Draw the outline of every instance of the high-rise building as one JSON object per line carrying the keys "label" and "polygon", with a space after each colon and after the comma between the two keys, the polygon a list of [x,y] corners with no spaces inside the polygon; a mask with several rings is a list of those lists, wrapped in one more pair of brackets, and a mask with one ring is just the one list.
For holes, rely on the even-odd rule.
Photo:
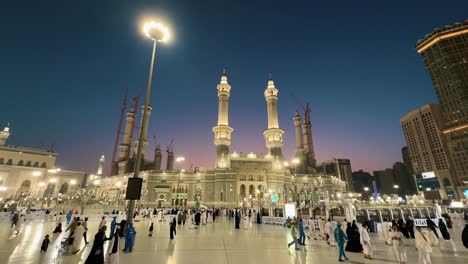
{"label": "high-rise building", "polygon": [[352,180],[355,193],[356,192],[363,194],[366,198],[371,194],[372,194],[372,185],[373,187],[372,181],[374,180],[373,176],[369,173],[362,170],[352,172]]}
{"label": "high-rise building", "polygon": [[428,104],[409,113],[400,120],[407,145],[413,172],[420,178],[426,179],[437,177],[440,186],[441,198],[447,198],[447,187],[457,186],[458,182],[457,178],[452,172],[449,158],[447,154],[447,145],[444,138],[441,133],[442,120],[439,106],[435,104]]}
{"label": "high-rise building", "polygon": [[396,181],[394,176],[393,169],[389,168],[387,168],[387,169],[379,171],[374,171],[373,173],[376,181],[377,191],[380,194],[394,194],[398,192],[398,190],[393,186],[398,185]]}
{"label": "high-rise building", "polygon": [[443,121],[442,134],[446,137],[448,145],[449,153],[453,161],[453,168],[458,182],[457,186],[458,195],[468,188],[468,20],[462,23],[456,23],[450,26],[446,26],[442,29],[436,29],[417,42],[416,46],[417,50],[421,55],[428,70],[438,98],[440,103]]}
{"label": "high-rise building", "polygon": [[405,164],[401,162],[395,162],[392,168],[395,182],[395,185],[398,185],[398,194],[403,197],[406,195],[412,195],[417,193],[416,183],[415,180],[414,176],[409,173]]}

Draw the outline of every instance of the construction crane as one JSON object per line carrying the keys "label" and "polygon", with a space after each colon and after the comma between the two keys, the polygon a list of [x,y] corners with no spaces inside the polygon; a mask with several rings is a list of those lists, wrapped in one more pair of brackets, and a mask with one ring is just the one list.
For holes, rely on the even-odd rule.
{"label": "construction crane", "polygon": [[128,87],[125,91],[125,93],[122,105],[119,121],[116,135],[114,147],[112,157],[112,161],[111,159],[112,164],[114,164],[118,161],[115,160],[116,158],[118,146],[120,138],[121,131],[123,119],[126,109],[128,89]]}
{"label": "construction crane", "polygon": [[170,143],[167,147],[166,152],[168,153],[173,151],[173,147],[174,143],[173,145],[174,141],[174,139],[173,137]]}

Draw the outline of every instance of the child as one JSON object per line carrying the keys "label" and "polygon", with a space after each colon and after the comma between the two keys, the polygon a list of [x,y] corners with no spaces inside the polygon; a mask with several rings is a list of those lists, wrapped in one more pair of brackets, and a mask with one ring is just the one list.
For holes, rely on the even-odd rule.
{"label": "child", "polygon": [[41,250],[40,252],[44,251],[45,252],[47,251],[48,247],[49,243],[50,245],[49,235],[46,235],[43,241],[41,246]]}
{"label": "child", "polygon": [[153,224],[152,222],[149,228],[149,236],[152,236],[154,227],[153,228]]}

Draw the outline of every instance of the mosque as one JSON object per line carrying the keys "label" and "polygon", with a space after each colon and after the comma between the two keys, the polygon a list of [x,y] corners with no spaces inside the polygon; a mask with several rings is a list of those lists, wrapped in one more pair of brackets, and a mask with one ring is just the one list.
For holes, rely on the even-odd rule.
{"label": "mosque", "polygon": [[[143,159],[140,175],[143,179],[142,197],[140,204],[153,207],[191,207],[199,204],[211,207],[249,207],[282,208],[285,203],[295,203],[302,208],[315,208],[330,197],[338,197],[347,190],[347,180],[339,175],[328,175],[317,173],[315,155],[313,147],[310,120],[303,123],[300,115],[297,111],[292,120],[295,127],[296,145],[294,164],[289,164],[284,160],[282,151],[284,131],[279,127],[277,106],[279,91],[271,76],[264,91],[267,109],[268,126],[263,134],[268,151],[266,155],[251,153],[247,154],[230,152],[231,136],[234,130],[229,124],[229,100],[231,89],[225,70],[217,87],[218,101],[218,116],[217,125],[212,128],[216,150],[215,168],[197,169],[193,171],[174,170],[174,152],[169,147],[165,171],[161,168],[162,154],[160,145],[156,148],[153,162]],[[132,177],[134,158],[130,158],[132,135],[132,126],[136,119],[135,107],[127,113],[124,135],[119,148],[119,160],[112,166],[113,176],[104,179],[99,187],[98,195],[111,201],[121,199],[125,193],[127,178]],[[148,146],[147,131],[143,131],[143,154]],[[134,153],[140,143],[137,139],[133,144]],[[150,105],[146,112],[149,118],[151,110]]]}

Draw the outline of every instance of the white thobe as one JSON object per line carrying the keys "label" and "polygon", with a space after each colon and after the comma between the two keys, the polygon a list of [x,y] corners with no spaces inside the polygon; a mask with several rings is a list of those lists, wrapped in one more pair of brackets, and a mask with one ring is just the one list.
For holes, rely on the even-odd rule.
{"label": "white thobe", "polygon": [[435,236],[432,231],[426,232],[420,231],[422,232],[416,231],[415,234],[415,242],[419,257],[418,260],[418,264],[431,264],[431,260],[430,255],[432,252],[432,244],[436,244],[436,242],[437,238]]}
{"label": "white thobe", "polygon": [[403,262],[407,262],[406,251],[406,249],[404,241],[404,237],[401,232],[397,231],[392,231],[391,236],[391,238],[398,238],[400,240],[394,240],[392,239],[392,243],[393,249],[397,259],[400,263]]}
{"label": "white thobe", "polygon": [[371,243],[369,234],[366,228],[362,227],[360,229],[360,242],[363,247],[364,254],[370,256],[374,255],[373,254],[373,249]]}

